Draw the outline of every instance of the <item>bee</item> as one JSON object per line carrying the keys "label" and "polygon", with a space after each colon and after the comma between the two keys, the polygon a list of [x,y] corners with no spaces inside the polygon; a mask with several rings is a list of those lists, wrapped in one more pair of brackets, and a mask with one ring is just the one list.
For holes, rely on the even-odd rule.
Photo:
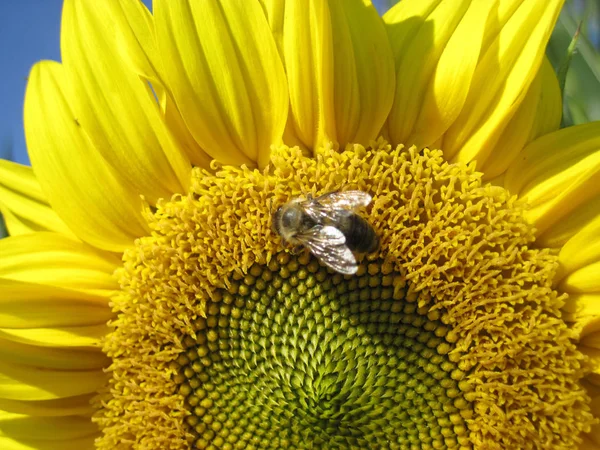
{"label": "bee", "polygon": [[332,269],[342,274],[355,274],[359,269],[353,252],[362,253],[371,253],[379,249],[379,239],[373,227],[354,210],[369,205],[372,199],[370,195],[359,190],[349,191],[328,193],[318,197],[296,198],[278,208],[273,215],[273,223],[275,230],[282,238],[287,243],[306,247],[323,263]]}

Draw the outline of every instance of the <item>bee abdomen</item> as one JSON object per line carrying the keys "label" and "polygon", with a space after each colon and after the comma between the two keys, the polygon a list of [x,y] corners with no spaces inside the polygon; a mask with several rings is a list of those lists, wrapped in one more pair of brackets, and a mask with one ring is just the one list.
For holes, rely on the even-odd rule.
{"label": "bee abdomen", "polygon": [[377,250],[379,246],[379,239],[373,227],[363,218],[358,214],[345,210],[343,214],[347,216],[338,222],[338,229],[346,236],[346,246],[351,250],[358,253],[371,253]]}

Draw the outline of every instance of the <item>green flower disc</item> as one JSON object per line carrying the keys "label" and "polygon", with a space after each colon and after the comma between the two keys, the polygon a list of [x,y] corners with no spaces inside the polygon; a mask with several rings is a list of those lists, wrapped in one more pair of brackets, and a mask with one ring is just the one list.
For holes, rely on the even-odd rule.
{"label": "green flower disc", "polygon": [[357,276],[335,274],[303,255],[298,258],[281,253],[267,265],[254,265],[246,276],[235,281],[228,290],[219,290],[207,310],[207,317],[196,320],[196,337],[184,340],[188,350],[177,360],[181,366],[180,389],[192,414],[186,421],[194,438],[194,448],[231,449],[390,448],[459,448],[460,443],[468,444],[467,432],[463,417],[470,417],[472,410],[458,385],[465,375],[447,356],[452,347],[445,339],[448,329],[438,320],[427,318],[426,309],[418,308],[418,295],[407,296],[406,278],[377,261],[364,266]]}

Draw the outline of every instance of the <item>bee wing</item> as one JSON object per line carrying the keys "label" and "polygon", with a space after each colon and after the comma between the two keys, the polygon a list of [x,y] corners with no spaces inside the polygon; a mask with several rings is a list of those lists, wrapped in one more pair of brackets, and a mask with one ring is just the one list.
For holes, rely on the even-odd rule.
{"label": "bee wing", "polygon": [[325,194],[313,200],[305,202],[304,209],[309,216],[317,222],[325,222],[323,221],[335,222],[338,218],[338,212],[341,210],[353,210],[358,208],[367,206],[371,202],[372,197],[363,191],[355,190],[354,191],[334,192]]}
{"label": "bee wing", "polygon": [[346,209],[353,210],[362,207],[368,206],[371,202],[372,198],[370,194],[359,190],[351,190],[353,191],[335,192],[325,194],[317,198],[316,201],[326,208],[333,209]]}
{"label": "bee wing", "polygon": [[333,226],[316,226],[296,237],[321,261],[326,265],[336,271],[342,274],[355,274],[358,268],[356,263],[356,259],[350,249],[345,245],[346,239],[343,233]]}

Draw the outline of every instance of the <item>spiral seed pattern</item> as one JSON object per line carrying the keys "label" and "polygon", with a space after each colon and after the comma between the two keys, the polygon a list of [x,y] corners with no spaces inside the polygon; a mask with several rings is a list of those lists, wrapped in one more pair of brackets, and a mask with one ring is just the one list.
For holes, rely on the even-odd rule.
{"label": "spiral seed pattern", "polygon": [[467,431],[464,419],[471,414],[470,404],[464,399],[460,384],[465,374],[447,357],[452,345],[445,340],[447,329],[440,320],[432,320],[419,310],[416,296],[407,296],[408,287],[402,275],[393,272],[378,262],[362,266],[357,276],[347,277],[330,272],[307,254],[296,258],[283,253],[266,266],[254,265],[246,276],[237,280],[229,290],[222,290],[208,307],[206,317],[196,321],[197,333],[195,339],[190,336],[184,340],[188,350],[178,358],[180,390],[191,413],[187,419],[193,447],[215,449],[391,448],[468,448]]}
{"label": "spiral seed pattern", "polygon": [[[558,258],[547,250],[534,248],[535,232],[524,216],[523,205],[502,188],[483,184],[474,166],[446,162],[440,150],[392,148],[381,138],[370,147],[349,146],[343,151],[330,146],[307,158],[299,148],[272,148],[271,164],[264,170],[215,165],[212,172],[194,168],[189,194],[158,203],[155,211],[146,211],[150,235],[141,238],[123,256],[123,266],[116,274],[122,289],[111,301],[117,316],[104,342],[104,351],[112,360],[108,387],[95,399],[99,411],[94,418],[103,432],[95,444],[104,450],[128,446],[159,450],[186,450],[197,448],[427,449],[432,448],[573,449],[593,422],[588,396],[579,382],[589,367],[574,341],[577,336],[561,318],[565,298],[552,288]],[[273,208],[309,191],[315,194],[358,188],[374,197],[364,214],[381,239],[380,251],[349,279],[326,270],[306,254],[291,258],[272,227]]]}

